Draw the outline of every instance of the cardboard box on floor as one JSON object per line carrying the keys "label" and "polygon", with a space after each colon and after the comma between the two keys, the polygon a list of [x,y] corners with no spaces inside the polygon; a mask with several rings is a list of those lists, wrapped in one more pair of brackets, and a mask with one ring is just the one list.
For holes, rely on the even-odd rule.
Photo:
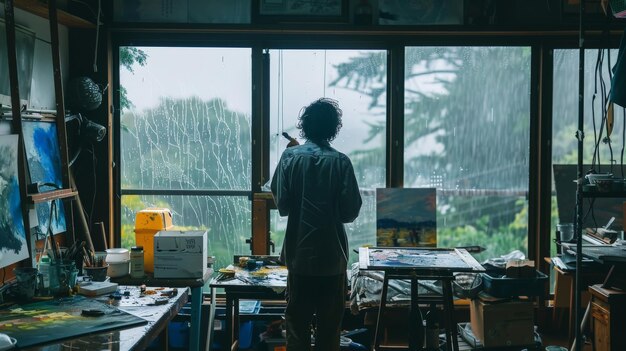
{"label": "cardboard box on floor", "polygon": [[534,314],[532,302],[516,300],[503,302],[489,302],[478,299],[471,300],[470,309],[471,325],[474,336],[480,340],[484,347],[493,347],[516,346],[532,345],[534,342]]}

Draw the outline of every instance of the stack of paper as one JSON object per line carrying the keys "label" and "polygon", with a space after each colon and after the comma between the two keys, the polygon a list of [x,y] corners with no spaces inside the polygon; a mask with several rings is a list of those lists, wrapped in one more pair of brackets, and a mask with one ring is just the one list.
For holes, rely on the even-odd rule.
{"label": "stack of paper", "polygon": [[87,296],[96,296],[114,292],[117,290],[118,284],[109,282],[86,282],[78,285],[78,293]]}

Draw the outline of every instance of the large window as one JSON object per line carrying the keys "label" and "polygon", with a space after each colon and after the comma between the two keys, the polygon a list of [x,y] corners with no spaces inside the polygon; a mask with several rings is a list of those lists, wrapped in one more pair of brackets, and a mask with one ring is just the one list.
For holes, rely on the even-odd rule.
{"label": "large window", "polygon": [[216,266],[224,266],[232,260],[233,254],[250,253],[245,240],[251,233],[251,204],[247,196],[251,188],[251,50],[239,48],[125,47],[120,47],[120,82],[121,116],[120,127],[121,210],[121,235],[123,248],[134,244],[134,221],[136,212],[147,207],[166,207],[172,211],[174,224],[178,229],[208,229],[208,249],[210,254],[216,256]]}
{"label": "large window", "polygon": [[[359,216],[355,222],[346,226],[349,243],[352,248],[367,244],[375,244],[376,219],[375,192],[376,187],[385,187],[386,97],[387,68],[386,61],[386,51],[374,50],[270,50],[270,132],[270,168],[272,175],[287,141],[280,134],[285,131],[303,141],[295,127],[299,113],[304,106],[321,97],[337,99],[343,111],[343,128],[332,143],[333,147],[349,156],[353,164],[363,200],[363,205]],[[287,218],[280,218],[277,211],[272,211],[271,224],[272,238],[279,250],[282,246]],[[354,262],[359,258],[352,251],[350,261]]]}
{"label": "large window", "polygon": [[527,47],[407,47],[405,53],[405,122],[404,187],[432,187],[437,189],[437,239],[439,247],[454,247],[468,245],[481,245],[487,250],[476,257],[482,259],[503,255],[517,249],[527,254],[530,120],[531,49]]}
{"label": "large window", "polygon": [[[568,166],[553,166],[553,204],[551,234],[554,239],[556,224],[561,223],[574,223],[576,219],[575,214],[576,186],[574,182],[577,176],[578,141],[576,136],[578,128],[579,94],[579,49],[561,49],[554,51],[554,66],[552,156],[553,165],[570,165]],[[592,169],[596,172],[611,172],[616,178],[624,179],[623,157],[624,153],[624,109],[615,104],[613,116],[613,126],[611,134],[607,137],[606,117],[608,109],[607,99],[611,86],[611,70],[617,59],[617,50],[599,49],[585,49],[584,83],[584,106],[583,175]],[[612,229],[623,230],[623,199],[599,198],[595,199],[585,198],[583,202],[583,227],[603,227],[611,217],[616,217]],[[556,246],[552,244],[551,249],[553,256],[556,252]]]}

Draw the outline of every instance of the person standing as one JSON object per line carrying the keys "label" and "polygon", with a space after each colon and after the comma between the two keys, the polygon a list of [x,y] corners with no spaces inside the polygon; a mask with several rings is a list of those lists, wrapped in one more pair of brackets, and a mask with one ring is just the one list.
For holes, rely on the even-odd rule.
{"label": "person standing", "polygon": [[280,215],[289,217],[280,259],[288,267],[287,304],[285,315],[288,351],[311,350],[311,325],[314,314],[316,318],[315,346],[318,351],[339,350],[341,325],[346,297],[346,274],[348,258],[348,244],[344,224],[352,222],[358,217],[362,202],[352,163],[347,156],[331,147],[330,143],[337,135],[342,126],[342,112],[336,100],[320,98],[304,108],[299,117],[297,127],[306,143],[297,146],[292,141],[283,153],[277,166],[271,182],[271,190]]}

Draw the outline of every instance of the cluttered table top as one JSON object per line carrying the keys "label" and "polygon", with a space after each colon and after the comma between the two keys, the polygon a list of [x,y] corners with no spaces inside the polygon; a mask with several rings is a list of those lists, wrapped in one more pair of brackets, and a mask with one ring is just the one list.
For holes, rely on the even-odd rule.
{"label": "cluttered table top", "polygon": [[120,286],[116,292],[95,297],[88,297],[80,295],[31,302],[26,304],[4,305],[0,311],[0,333],[4,333],[15,339],[19,348],[25,350],[94,350],[99,349],[140,350],[145,349],[187,302],[188,296],[188,289],[153,287]]}
{"label": "cluttered table top", "polygon": [[211,288],[269,288],[276,291],[285,289],[287,284],[287,267],[280,264],[275,256],[235,256],[236,263],[231,264],[224,268],[219,269],[210,283]]}
{"label": "cluttered table top", "polygon": [[423,248],[393,247],[361,247],[359,250],[359,267],[364,270],[403,271],[419,270],[430,271],[469,272],[481,272],[485,269],[464,249]]}

